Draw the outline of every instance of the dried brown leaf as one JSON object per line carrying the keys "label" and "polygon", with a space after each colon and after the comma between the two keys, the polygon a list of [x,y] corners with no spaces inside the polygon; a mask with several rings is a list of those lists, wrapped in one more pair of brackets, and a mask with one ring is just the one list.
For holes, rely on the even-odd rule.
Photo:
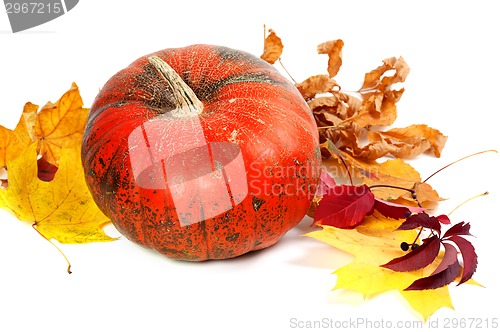
{"label": "dried brown leaf", "polygon": [[[405,90],[401,88],[395,89],[394,84],[403,83],[409,74],[410,68],[402,57],[393,57],[384,59],[379,67],[365,74],[364,80],[361,88],[356,93],[347,93],[343,91],[334,79],[342,64],[342,51],[344,44],[341,39],[324,42],[317,46],[318,54],[325,54],[329,55],[328,68],[328,74],[314,75],[295,85],[307,103],[313,114],[319,129],[320,142],[330,140],[339,149],[349,154],[360,161],[374,161],[384,156],[391,155],[397,158],[413,158],[428,151],[439,157],[447,138],[437,130],[424,125],[415,125],[404,128],[381,131],[377,128],[391,126],[397,118],[397,104]],[[323,156],[327,158],[330,154],[324,147],[322,151]],[[369,139],[367,144],[365,138]]]}
{"label": "dried brown leaf", "polygon": [[440,197],[438,193],[428,184],[424,182],[419,182],[415,184],[414,188],[418,201],[422,203],[423,202],[436,202],[444,200],[444,199]]}
{"label": "dried brown leaf", "polygon": [[385,140],[381,139],[383,140],[376,141],[372,143],[367,144],[362,147],[355,147],[350,151],[353,157],[368,161],[373,161],[386,155],[391,153],[395,147],[389,143]]}
{"label": "dried brown leaf", "polygon": [[316,75],[308,78],[302,82],[295,84],[296,87],[302,95],[305,100],[309,100],[319,94],[330,92],[339,85],[334,80],[327,75]]}
{"label": "dried brown leaf", "polygon": [[343,41],[339,39],[333,40],[325,42],[317,46],[317,52],[320,54],[326,54],[329,56],[328,67],[328,72],[330,77],[332,78],[336,76],[342,64],[342,49],[344,45]]}
{"label": "dried brown leaf", "polygon": [[336,95],[332,95],[328,96],[324,96],[315,98],[308,101],[307,103],[309,107],[313,112],[317,110],[319,111],[325,108],[337,108],[338,106],[341,102]]}
{"label": "dried brown leaf", "polygon": [[[402,57],[397,58],[393,57],[382,60],[383,64],[375,69],[365,74],[364,82],[359,92],[368,91],[375,89],[383,91],[388,87],[393,84],[397,83],[401,83],[405,81],[410,69],[409,67]],[[390,75],[384,76],[389,70],[394,70],[394,74]]]}
{"label": "dried brown leaf", "polygon": [[273,65],[280,57],[282,53],[284,47],[281,40],[272,29],[269,29],[268,34],[264,41],[264,48],[263,53],[260,58]]}
{"label": "dried brown leaf", "polygon": [[348,116],[351,117],[362,108],[362,100],[359,98],[349,94],[340,91],[336,93],[342,101],[348,106]]}
{"label": "dried brown leaf", "polygon": [[424,124],[419,124],[417,125],[413,125],[403,128],[395,128],[382,133],[385,137],[412,145],[416,146],[424,142],[428,142],[430,147],[421,152],[431,151],[436,157],[440,157],[442,150],[443,149],[447,139],[447,136],[443,135],[439,130],[432,128]]}
{"label": "dried brown leaf", "polygon": [[398,158],[405,158],[410,159],[415,157],[427,151],[430,147],[430,143],[426,140],[422,140],[411,143],[407,142],[394,142],[384,136],[381,132],[376,131],[374,132],[369,132],[367,136],[369,141],[374,144],[382,140],[386,142],[388,146],[387,154],[391,154]]}
{"label": "dried brown leaf", "polygon": [[383,77],[382,80],[382,84],[386,86],[389,86],[396,83],[403,83],[406,79],[408,75],[410,70],[409,66],[402,57],[400,57],[396,59],[395,58],[391,58],[390,64],[392,69],[396,70],[395,71],[394,75],[390,76]]}

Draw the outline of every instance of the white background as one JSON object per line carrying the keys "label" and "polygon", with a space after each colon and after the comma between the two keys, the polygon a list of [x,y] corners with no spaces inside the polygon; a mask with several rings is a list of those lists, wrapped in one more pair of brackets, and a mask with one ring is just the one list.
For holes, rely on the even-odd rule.
{"label": "white background", "polygon": [[[498,79],[500,75],[498,37],[500,22],[494,1],[262,1],[111,1],[83,0],[63,17],[23,32],[12,34],[4,9],[0,13],[0,124],[13,129],[27,101],[43,106],[48,100],[55,101],[75,82],[79,85],[86,107],[90,106],[100,87],[115,73],[140,56],[163,48],[180,47],[195,43],[219,44],[261,55],[264,24],[276,31],[285,45],[282,61],[298,82],[311,75],[326,72],[326,56],[316,55],[316,45],[327,40],[340,38],[344,40],[344,64],[337,78],[344,89],[357,90],[365,72],[378,66],[383,58],[402,55],[411,67],[396,126],[425,123],[439,129],[450,137],[441,159],[425,156],[413,160],[412,164],[425,177],[447,163],[474,152],[498,147]],[[61,246],[73,264],[73,275],[67,275],[62,257],[26,224],[4,211],[0,211],[0,331],[183,331],[187,330],[252,331],[295,331],[289,320],[320,320],[324,318],[345,321],[366,318],[374,321],[407,322],[419,319],[399,297],[389,294],[364,302],[361,298],[330,291],[335,285],[334,269],[349,261],[348,256],[322,243],[299,235],[309,231],[310,220],[306,220],[290,232],[275,246],[263,251],[228,261],[189,263],[170,260],[132,244],[124,239],[112,243]],[[487,190],[491,195],[470,202],[452,214],[453,222],[470,221],[479,258],[479,266],[474,279],[487,287],[450,286],[455,310],[441,309],[431,319],[443,324],[447,318],[500,318],[496,304],[499,292],[497,268],[499,225],[497,208],[499,204],[498,154],[486,154],[453,166],[429,181],[442,196],[449,198],[436,213],[449,211],[463,200]]]}

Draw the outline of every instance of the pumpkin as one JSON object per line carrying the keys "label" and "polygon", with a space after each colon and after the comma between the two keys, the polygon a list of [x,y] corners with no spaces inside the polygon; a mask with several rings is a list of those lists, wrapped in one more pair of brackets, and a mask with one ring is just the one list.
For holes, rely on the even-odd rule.
{"label": "pumpkin", "polygon": [[314,195],[319,176],[320,156],[318,132],[309,108],[295,87],[272,66],[248,53],[224,47],[205,45],[195,45],[182,48],[166,49],[140,58],[116,74],[102,87],[91,108],[82,143],[82,160],[87,184],[97,204],[122,234],[130,240],[172,258],[195,261],[230,258],[273,245],[289,230],[303,219]]}

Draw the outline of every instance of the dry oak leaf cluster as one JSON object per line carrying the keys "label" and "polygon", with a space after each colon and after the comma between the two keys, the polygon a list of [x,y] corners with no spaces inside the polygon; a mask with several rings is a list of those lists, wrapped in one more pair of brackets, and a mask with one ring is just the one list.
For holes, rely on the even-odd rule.
{"label": "dry oak leaf cluster", "polygon": [[[321,143],[329,139],[341,150],[347,152],[355,158],[367,161],[374,160],[387,155],[391,155],[400,158],[412,158],[425,152],[429,152],[439,157],[447,139],[439,130],[431,128],[424,124],[416,124],[403,128],[395,128],[383,131],[378,128],[391,126],[397,118],[397,109],[396,104],[404,93],[404,88],[397,89],[398,84],[404,83],[411,69],[402,57],[392,57],[383,60],[382,65],[365,74],[363,83],[359,90],[352,92],[344,92],[335,78],[342,65],[342,51],[344,44],[343,40],[337,39],[320,44],[317,48],[318,54],[328,54],[328,61],[327,74],[320,74],[312,76],[295,85],[308,104],[315,118],[319,130]],[[274,31],[269,30],[269,34],[264,41],[264,51],[261,58],[272,64],[280,58],[283,48],[281,40]],[[324,156],[329,157],[328,151],[324,150]]]}
{"label": "dry oak leaf cluster", "polygon": [[19,122],[13,131],[0,125],[0,168],[3,172],[2,187],[0,191],[0,207],[12,212],[18,219],[31,223],[36,230],[48,240],[54,239],[61,243],[83,243],[112,240],[102,229],[103,225],[109,221],[94,202],[86,185],[80,158],[81,141],[89,110],[83,107],[83,103],[77,86],[75,84],[55,103],[48,103],[38,111],[38,106],[28,102],[25,106]]}

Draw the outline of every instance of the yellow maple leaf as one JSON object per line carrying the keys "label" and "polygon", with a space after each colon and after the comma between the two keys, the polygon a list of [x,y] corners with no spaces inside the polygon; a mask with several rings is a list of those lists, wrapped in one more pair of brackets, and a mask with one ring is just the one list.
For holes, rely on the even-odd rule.
{"label": "yellow maple leaf", "polygon": [[341,229],[329,226],[322,226],[322,230],[309,233],[305,235],[331,245],[354,256],[352,261],[333,272],[337,275],[337,282],[334,289],[344,289],[360,293],[366,298],[370,298],[382,293],[393,290],[399,292],[402,296],[411,306],[416,311],[426,320],[437,310],[442,307],[453,308],[447,285],[434,290],[416,291],[404,291],[412,282],[423,277],[430,269],[435,268],[434,264],[425,269],[409,272],[396,272],[379,266],[401,255],[400,242],[412,243],[418,233],[414,230],[406,231],[394,231],[402,223],[400,221],[384,217],[376,212],[372,215],[367,217],[363,223],[355,229]]}
{"label": "yellow maple leaf", "polygon": [[89,110],[83,107],[83,103],[77,86],[74,82],[70,89],[55,103],[49,102],[40,110],[36,119],[35,136],[39,140],[38,153],[46,159],[48,163],[56,165],[60,157],[62,147],[67,141],[78,140],[80,135],[82,135],[87,119]]}
{"label": "yellow maple leaf", "polygon": [[94,202],[87,188],[80,159],[80,145],[76,140],[63,148],[58,170],[53,180],[49,182],[43,181],[38,178],[36,144],[31,144],[24,153],[14,160],[7,162],[9,180],[7,188],[0,190],[0,207],[7,209],[16,215],[18,219],[32,223],[39,232],[48,239],[54,239],[61,243],[84,243],[98,241],[108,241],[113,240],[102,230],[102,226],[110,220],[102,213]]}
{"label": "yellow maple leaf", "polygon": [[26,149],[31,142],[37,142],[37,151],[49,164],[57,165],[61,154],[61,148],[67,141],[78,140],[83,133],[87,119],[89,110],[88,108],[83,108],[83,102],[77,85],[73,82],[71,88],[55,103],[49,102],[38,111],[38,106],[29,102],[25,106],[19,122],[13,131],[0,125],[0,168],[6,167],[7,161],[17,157]]}
{"label": "yellow maple leaf", "polygon": [[[61,243],[85,243],[99,241],[109,241],[114,239],[105,234],[101,226],[110,221],[99,209],[93,200],[86,184],[80,156],[80,149],[83,132],[88,114],[88,109],[83,108],[83,104],[77,85],[73,83],[70,89],[55,103],[48,102],[38,113],[38,106],[31,103],[26,104],[18,124],[13,131],[0,126],[0,168],[6,168],[8,179],[1,184],[7,187],[0,189],[0,207],[12,212],[18,219],[32,223],[38,232],[49,240],[54,239]],[[53,165],[49,179],[40,177],[41,166],[46,164]],[[39,163],[43,159],[44,163]]]}
{"label": "yellow maple leaf", "polygon": [[13,131],[0,125],[0,169],[6,166],[8,160],[10,160],[20,155],[27,147],[31,142],[35,141],[34,132],[34,128],[36,121],[38,106],[28,102],[25,106],[23,112],[17,125]]}

